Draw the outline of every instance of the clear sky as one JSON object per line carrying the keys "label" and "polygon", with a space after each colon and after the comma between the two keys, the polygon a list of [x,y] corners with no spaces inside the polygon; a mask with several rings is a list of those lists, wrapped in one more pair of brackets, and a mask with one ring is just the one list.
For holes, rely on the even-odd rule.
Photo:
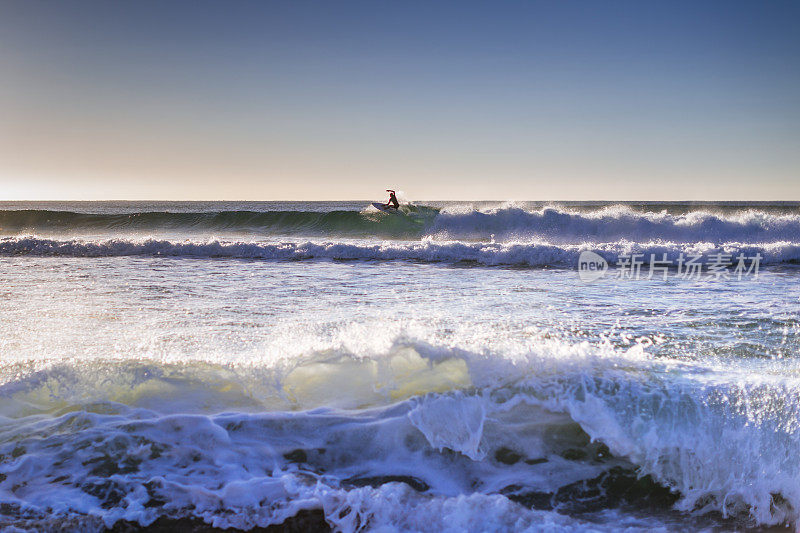
{"label": "clear sky", "polygon": [[405,1],[72,1],[0,0],[0,199],[382,199],[384,188],[398,188],[414,199],[645,199],[800,200],[800,2],[672,1],[425,2]]}

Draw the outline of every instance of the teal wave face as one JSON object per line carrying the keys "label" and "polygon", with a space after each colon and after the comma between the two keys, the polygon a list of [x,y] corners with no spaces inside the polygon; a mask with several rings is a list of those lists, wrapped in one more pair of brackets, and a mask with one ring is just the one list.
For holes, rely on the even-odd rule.
{"label": "teal wave face", "polygon": [[384,213],[373,210],[357,211],[336,210],[327,212],[305,211],[232,211],[181,213],[167,212],[148,212],[124,214],[90,214],[65,211],[32,210],[0,211],[0,234],[10,235],[22,233],[99,231],[104,232],[126,232],[172,230],[191,232],[196,231],[217,231],[266,235],[336,235],[356,237],[369,236],[404,238],[418,238],[439,212],[433,208],[412,206],[404,207],[399,213]]}
{"label": "teal wave face", "polygon": [[627,242],[636,243],[741,243],[751,245],[775,243],[797,243],[800,236],[800,212],[773,213],[752,208],[723,214],[702,209],[682,214],[635,210],[623,205],[611,205],[588,211],[556,207],[533,209],[514,204],[480,208],[470,205],[439,208],[421,205],[405,204],[398,210],[380,211],[371,206],[321,210],[306,206],[302,209],[183,211],[150,211],[93,213],[65,210],[0,210],[0,236],[102,237],[106,239],[126,238],[135,233],[182,239],[187,237],[248,236],[322,237],[334,241],[338,238],[396,239],[416,240],[428,236],[441,240],[497,242],[531,242],[535,240],[560,245],[570,244]]}

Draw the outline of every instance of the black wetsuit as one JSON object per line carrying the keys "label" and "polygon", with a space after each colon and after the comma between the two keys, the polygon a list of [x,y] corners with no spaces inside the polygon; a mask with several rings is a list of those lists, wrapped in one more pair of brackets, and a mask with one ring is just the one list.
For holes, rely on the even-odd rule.
{"label": "black wetsuit", "polygon": [[399,209],[399,203],[395,195],[396,194],[392,192],[393,193],[390,193],[389,201],[388,203],[392,205],[390,206],[396,209]]}

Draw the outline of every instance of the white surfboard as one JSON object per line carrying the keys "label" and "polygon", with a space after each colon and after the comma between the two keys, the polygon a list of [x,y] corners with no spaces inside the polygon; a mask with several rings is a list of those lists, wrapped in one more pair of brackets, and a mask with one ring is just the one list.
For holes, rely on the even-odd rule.
{"label": "white surfboard", "polygon": [[388,212],[398,212],[398,210],[394,208],[390,207],[388,207],[384,204],[377,202],[373,202],[371,205],[377,209],[381,211]]}

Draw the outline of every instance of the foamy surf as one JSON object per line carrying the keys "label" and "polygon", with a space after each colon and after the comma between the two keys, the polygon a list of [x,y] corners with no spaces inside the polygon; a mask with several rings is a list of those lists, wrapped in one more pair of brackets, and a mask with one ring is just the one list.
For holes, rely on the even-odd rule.
{"label": "foamy surf", "polygon": [[383,213],[370,207],[351,210],[312,211],[304,210],[272,210],[268,204],[257,210],[204,211],[190,212],[154,211],[111,213],[39,210],[0,210],[0,235],[38,234],[118,234],[164,232],[270,235],[291,235],[323,237],[371,237],[409,239],[438,236],[453,240],[537,238],[560,244],[588,242],[595,243],[622,241],[661,241],[682,243],[705,242],[713,243],[738,242],[746,243],[795,242],[800,234],[800,216],[797,209],[787,206],[777,211],[729,207],[721,211],[700,209],[674,213],[636,210],[627,205],[576,208],[549,206],[536,208],[514,203],[483,207],[468,204],[439,207],[420,205],[403,206],[400,215]]}
{"label": "foamy surf", "polygon": [[[800,242],[794,206],[551,206],[516,204],[441,205],[402,215],[373,212],[358,204],[157,206],[63,206],[0,211],[0,527],[28,530],[120,531],[140,528],[267,527],[353,531],[724,530],[798,526],[800,505],[800,402],[800,286],[797,282]],[[731,275],[706,284],[671,271],[665,279],[626,279],[617,259],[634,254],[672,261],[693,255],[709,270],[718,255],[760,257],[761,272],[742,281]],[[584,284],[578,260],[585,251],[610,264],[607,277]]]}
{"label": "foamy surf", "polygon": [[435,263],[472,263],[485,266],[514,265],[536,267],[550,266],[576,268],[582,251],[593,251],[613,266],[621,257],[636,254],[646,258],[654,257],[674,263],[681,256],[698,256],[698,262],[706,263],[719,254],[735,257],[741,254],[749,258],[759,255],[763,264],[795,263],[800,261],[800,242],[778,242],[759,244],[732,242],[718,244],[703,242],[685,244],[669,242],[636,242],[626,241],[592,244],[559,245],[546,242],[531,242],[517,241],[484,243],[436,240],[428,238],[419,242],[403,243],[389,241],[378,244],[362,242],[284,242],[272,243],[225,241],[215,240],[207,241],[143,239],[83,240],[58,240],[33,237],[0,239],[0,255],[15,256],[24,255],[62,257],[108,257],[131,256],[246,259],[301,261],[315,260],[370,261],[413,261]]}
{"label": "foamy surf", "polygon": [[[329,525],[346,532],[387,527],[425,531],[497,528],[515,530],[554,528],[568,530],[590,526],[579,517],[630,504],[669,515],[671,508],[701,514],[711,512],[765,526],[794,521],[800,504],[797,418],[800,414],[800,378],[767,380],[740,373],[709,381],[708,369],[674,360],[653,360],[641,346],[626,349],[546,341],[527,351],[500,356],[401,341],[368,359],[322,350],[298,362],[235,366],[200,363],[117,362],[67,363],[19,373],[0,387],[4,399],[2,485],[16,488],[6,511],[19,526],[61,523],[82,515],[82,526],[108,527],[121,520],[146,525],[163,516],[193,516],[215,526],[243,528],[279,524],[302,510],[321,510]],[[631,527],[649,528],[646,518],[627,518]],[[688,370],[678,383],[668,377],[678,368]],[[339,408],[328,405],[330,394],[339,396]],[[753,411],[775,413],[767,418],[753,417]]]}
{"label": "foamy surf", "polygon": [[773,214],[756,210],[748,210],[724,214],[701,210],[678,214],[636,211],[627,206],[610,206],[591,211],[581,211],[552,207],[533,210],[511,205],[488,209],[444,209],[434,220],[429,232],[444,234],[455,238],[500,236],[505,237],[534,236],[561,243],[578,241],[605,242],[624,240],[635,242],[657,240],[682,243],[701,242],[721,243],[728,241],[751,243],[794,240],[800,232],[800,214]]}

